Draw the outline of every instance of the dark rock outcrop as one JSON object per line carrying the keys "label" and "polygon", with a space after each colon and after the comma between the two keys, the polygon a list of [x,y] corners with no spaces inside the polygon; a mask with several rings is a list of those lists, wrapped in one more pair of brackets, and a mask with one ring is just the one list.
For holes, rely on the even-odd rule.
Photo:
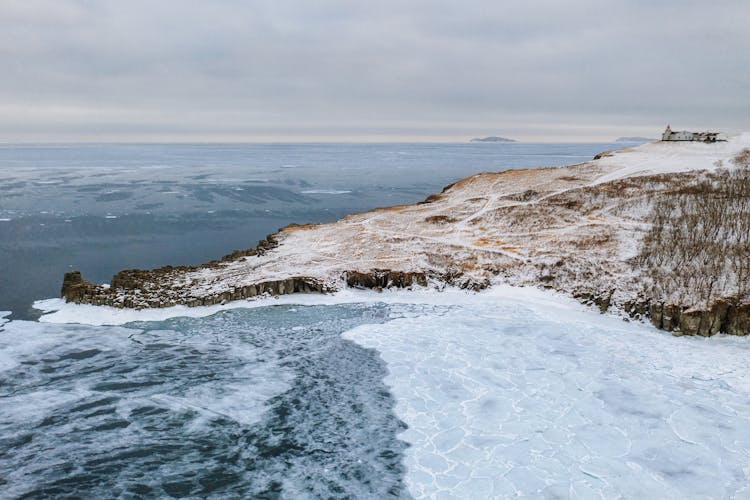
{"label": "dark rock outcrop", "polygon": [[[106,305],[121,308],[159,308],[183,305],[191,307],[224,303],[230,301],[247,299],[259,296],[273,296],[297,293],[325,293],[330,291],[318,280],[306,277],[294,277],[286,279],[260,282],[256,284],[237,287],[199,297],[191,294],[189,289],[172,289],[153,281],[141,281],[138,277],[138,273],[149,273],[149,271],[128,270],[118,273],[112,282],[124,286],[114,286],[106,287],[93,284],[83,279],[78,271],[67,273],[62,290],[62,295],[67,301],[81,304]],[[151,278],[154,276],[145,274]]]}
{"label": "dark rock outcrop", "polygon": [[79,302],[86,299],[88,297],[94,295],[96,290],[102,288],[84,279],[79,271],[73,271],[65,273],[61,289],[61,296],[69,302]]}
{"label": "dark rock outcrop", "polygon": [[366,272],[352,271],[345,273],[344,278],[348,286],[356,288],[371,289],[396,287],[394,288],[404,288],[414,285],[427,286],[427,276],[423,273],[418,273],[383,270],[379,269]]}
{"label": "dark rock outcrop", "polygon": [[721,333],[743,336],[750,334],[750,304],[738,304],[733,300],[721,299],[713,302],[709,308],[690,308],[670,303],[652,303],[649,308],[649,315],[652,323],[655,327],[671,332],[675,335],[693,335],[710,336]]}

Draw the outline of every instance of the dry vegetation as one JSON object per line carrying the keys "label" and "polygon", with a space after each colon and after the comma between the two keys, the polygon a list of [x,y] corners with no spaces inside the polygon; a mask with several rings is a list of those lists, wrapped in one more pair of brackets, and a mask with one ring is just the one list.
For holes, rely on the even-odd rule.
{"label": "dry vegetation", "polygon": [[704,306],[718,299],[727,299],[739,303],[750,303],[750,149],[745,149],[732,160],[734,168],[719,168],[698,182],[656,199],[650,215],[651,228],[646,236],[635,264],[646,270],[650,283],[652,298],[658,301],[679,303],[696,306]]}

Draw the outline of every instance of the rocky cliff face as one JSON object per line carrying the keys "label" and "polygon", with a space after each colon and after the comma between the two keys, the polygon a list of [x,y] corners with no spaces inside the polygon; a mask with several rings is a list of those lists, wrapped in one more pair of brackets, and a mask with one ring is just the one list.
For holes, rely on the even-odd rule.
{"label": "rocky cliff face", "polygon": [[651,305],[649,311],[652,324],[658,328],[673,332],[677,335],[695,335],[710,336],[720,332],[735,335],[743,336],[750,334],[750,303],[740,303],[735,299],[718,299],[704,308],[690,308],[676,304],[655,303]]}
{"label": "rocky cliff face", "polygon": [[71,302],[134,308],[208,305],[266,295],[331,292],[345,286],[376,289],[390,287],[455,286],[478,291],[496,282],[548,288],[568,293],[603,310],[618,310],[633,317],[649,318],[656,327],[677,333],[711,335],[720,331],[740,335],[750,333],[750,306],[735,292],[730,279],[709,298],[684,296],[677,303],[653,294],[648,275],[634,265],[651,224],[649,217],[656,202],[706,180],[719,160],[726,161],[750,144],[750,135],[722,144],[679,144],[655,143],[600,156],[597,160],[561,168],[545,168],[480,174],[464,179],[414,205],[384,208],[345,217],[336,223],[286,227],[262,241],[254,250],[238,251],[203,265],[120,271],[107,287],[86,282],[78,272],[65,274],[61,295]]}

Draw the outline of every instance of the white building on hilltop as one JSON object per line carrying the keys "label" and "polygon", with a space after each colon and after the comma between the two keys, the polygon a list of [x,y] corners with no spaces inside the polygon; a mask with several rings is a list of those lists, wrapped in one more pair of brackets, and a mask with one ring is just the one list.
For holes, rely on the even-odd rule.
{"label": "white building on hilltop", "polygon": [[668,125],[665,130],[662,136],[662,141],[685,141],[708,142],[715,142],[725,140],[719,137],[719,132],[707,132],[672,131],[670,124]]}

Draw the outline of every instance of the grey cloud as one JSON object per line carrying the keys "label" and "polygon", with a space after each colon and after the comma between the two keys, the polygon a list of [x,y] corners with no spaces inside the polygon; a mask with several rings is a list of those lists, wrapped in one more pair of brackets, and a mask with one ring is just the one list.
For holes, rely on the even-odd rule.
{"label": "grey cloud", "polygon": [[527,1],[410,1],[349,2],[344,0],[267,2],[232,0],[162,0],[158,2],[138,0],[27,0],[0,4],[0,140],[143,140],[169,138],[190,140],[355,139],[363,137],[457,139],[481,133],[511,133],[530,138],[606,138],[611,134],[650,133],[668,120],[680,126],[738,129],[749,126],[750,110],[750,34],[746,28],[750,7],[745,0],[648,2],[635,0]]}

